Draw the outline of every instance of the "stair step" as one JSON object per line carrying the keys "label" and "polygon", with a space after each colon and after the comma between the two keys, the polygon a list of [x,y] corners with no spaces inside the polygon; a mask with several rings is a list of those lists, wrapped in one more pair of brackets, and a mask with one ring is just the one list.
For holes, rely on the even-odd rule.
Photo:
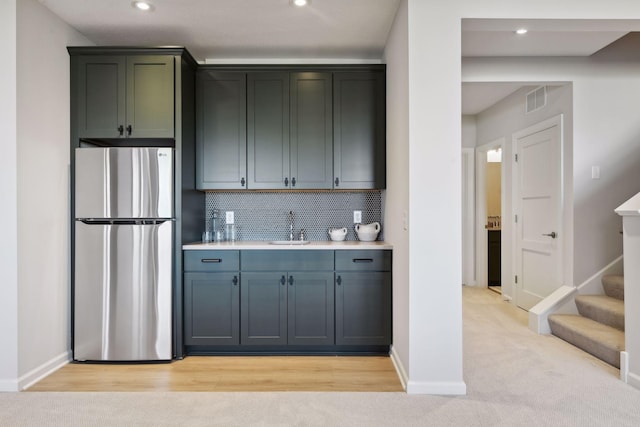
{"label": "stair step", "polygon": [[579,315],[563,314],[555,314],[548,317],[551,330],[554,335],[614,366],[620,369],[620,351],[623,351],[625,347],[625,338],[624,333],[620,330]]}
{"label": "stair step", "polygon": [[579,314],[588,318],[623,331],[625,326],[624,321],[624,301],[604,295],[580,295],[575,297],[575,303],[577,307]]}
{"label": "stair step", "polygon": [[602,284],[606,295],[620,300],[624,300],[624,275],[606,275],[602,277]]}

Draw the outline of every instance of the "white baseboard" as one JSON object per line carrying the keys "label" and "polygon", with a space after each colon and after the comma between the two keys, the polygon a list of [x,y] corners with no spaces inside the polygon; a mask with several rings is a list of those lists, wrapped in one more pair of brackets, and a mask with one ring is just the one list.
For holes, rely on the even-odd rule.
{"label": "white baseboard", "polygon": [[66,364],[71,360],[71,351],[65,351],[65,352],[53,358],[20,377],[17,382],[18,390],[24,390],[26,389]]}
{"label": "white baseboard", "polygon": [[456,382],[423,382],[409,381],[406,389],[408,394],[419,394],[442,395],[466,395],[466,385],[464,381]]}
{"label": "white baseboard", "polygon": [[640,390],[640,375],[634,373],[628,372],[627,377],[626,383],[634,387],[635,388]]}
{"label": "white baseboard", "polygon": [[407,388],[407,384],[408,378],[406,372],[397,352],[395,351],[395,347],[391,346],[390,357],[395,368],[403,388],[406,392]]}
{"label": "white baseboard", "polygon": [[16,380],[0,380],[0,392],[15,392],[19,391],[18,385],[18,381]]}
{"label": "white baseboard", "polygon": [[629,367],[629,357],[628,352],[624,351],[620,351],[620,378],[623,382],[628,383]]}

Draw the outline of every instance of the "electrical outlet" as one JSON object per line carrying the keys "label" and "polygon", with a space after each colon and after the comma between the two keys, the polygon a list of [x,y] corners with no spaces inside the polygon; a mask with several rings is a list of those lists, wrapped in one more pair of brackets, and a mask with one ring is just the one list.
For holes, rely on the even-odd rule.
{"label": "electrical outlet", "polygon": [[356,223],[362,223],[362,211],[356,210],[357,211],[353,211],[353,222]]}
{"label": "electrical outlet", "polygon": [[226,224],[234,224],[234,211],[226,211]]}

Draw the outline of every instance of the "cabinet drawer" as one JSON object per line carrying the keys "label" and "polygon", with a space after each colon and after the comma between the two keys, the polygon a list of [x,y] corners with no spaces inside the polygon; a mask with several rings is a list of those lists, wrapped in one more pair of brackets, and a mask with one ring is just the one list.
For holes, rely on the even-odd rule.
{"label": "cabinet drawer", "polygon": [[333,256],[333,251],[326,250],[252,250],[250,251],[242,251],[242,270],[257,271],[289,271],[293,270],[297,271],[308,270],[333,270],[334,263]]}
{"label": "cabinet drawer", "polygon": [[391,271],[391,251],[387,250],[337,250],[335,253],[335,267],[336,271]]}
{"label": "cabinet drawer", "polygon": [[201,250],[193,250],[189,251],[184,251],[184,271],[191,271],[195,272],[202,271],[226,271],[239,270],[239,251]]}

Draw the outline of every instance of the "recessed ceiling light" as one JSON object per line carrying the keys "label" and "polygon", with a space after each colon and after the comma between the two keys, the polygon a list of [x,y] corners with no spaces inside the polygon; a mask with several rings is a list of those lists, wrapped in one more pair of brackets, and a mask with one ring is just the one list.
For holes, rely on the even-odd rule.
{"label": "recessed ceiling light", "polygon": [[134,1],[132,4],[133,7],[142,11],[151,11],[154,7],[149,3],[145,1]]}
{"label": "recessed ceiling light", "polygon": [[292,0],[292,4],[298,7],[302,7],[308,5],[310,2],[310,0]]}
{"label": "recessed ceiling light", "polygon": [[519,35],[523,35],[527,33],[529,31],[525,28],[520,28],[515,31],[515,33]]}

